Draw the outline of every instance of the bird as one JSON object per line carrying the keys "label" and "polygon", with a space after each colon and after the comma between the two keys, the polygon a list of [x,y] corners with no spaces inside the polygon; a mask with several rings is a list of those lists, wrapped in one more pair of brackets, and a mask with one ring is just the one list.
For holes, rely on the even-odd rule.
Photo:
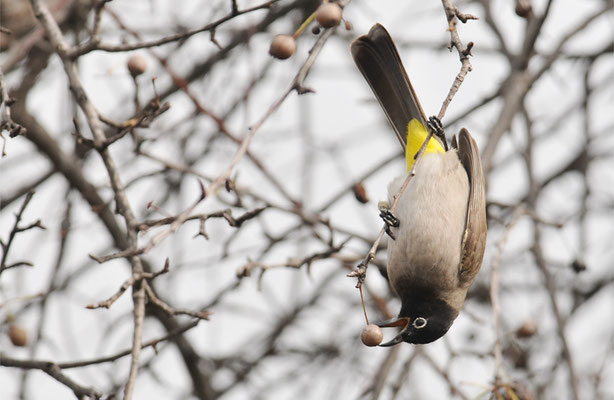
{"label": "bird", "polygon": [[381,327],[401,327],[400,332],[391,340],[379,346],[391,346],[404,342],[415,344],[431,343],[445,335],[459,314],[470,286],[480,270],[486,246],[487,225],[484,176],[477,144],[467,129],[461,128],[458,138],[454,137],[449,149],[439,120],[433,116],[427,120],[391,36],[382,25],[376,24],[364,35],[353,41],[350,47],[354,62],[375,94],[405,152],[407,173],[393,179],[388,186],[388,195],[390,203],[403,184],[414,163],[414,158],[427,137],[429,128],[437,133],[432,136],[416,169],[416,173],[400,197],[394,214],[386,210],[382,213],[389,235],[386,271],[390,285],[401,301],[401,308],[396,318],[376,324]]}

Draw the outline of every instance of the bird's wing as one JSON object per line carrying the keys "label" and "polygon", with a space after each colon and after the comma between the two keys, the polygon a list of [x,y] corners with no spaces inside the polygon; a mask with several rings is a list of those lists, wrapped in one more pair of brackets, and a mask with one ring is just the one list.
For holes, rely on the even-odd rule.
{"label": "bird's wing", "polygon": [[426,118],[405,70],[397,50],[389,34],[381,24],[375,24],[367,34],[360,37],[351,44],[351,52],[357,66],[369,84],[392,125],[399,140],[404,150],[408,123],[414,117],[426,127]]}
{"label": "bird's wing", "polygon": [[461,246],[461,260],[459,274],[461,285],[470,285],[478,272],[482,263],[485,247],[487,231],[485,203],[485,184],[479,151],[476,143],[467,130],[463,128],[460,132],[458,144],[458,152],[460,160],[467,173],[470,187],[464,234],[463,235]]}

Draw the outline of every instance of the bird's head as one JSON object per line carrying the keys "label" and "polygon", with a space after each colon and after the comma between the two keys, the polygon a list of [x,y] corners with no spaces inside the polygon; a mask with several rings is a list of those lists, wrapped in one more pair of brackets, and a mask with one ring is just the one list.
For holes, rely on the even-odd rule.
{"label": "bird's head", "polygon": [[379,327],[401,327],[401,330],[396,337],[380,346],[392,346],[402,342],[417,344],[424,344],[432,342],[440,338],[447,332],[458,315],[458,311],[441,299],[421,299],[412,302],[404,301],[399,316],[387,321],[377,324]]}

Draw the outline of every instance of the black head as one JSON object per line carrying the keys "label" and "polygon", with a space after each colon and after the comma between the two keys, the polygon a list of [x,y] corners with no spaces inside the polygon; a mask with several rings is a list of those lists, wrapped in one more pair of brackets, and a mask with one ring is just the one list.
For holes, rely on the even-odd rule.
{"label": "black head", "polygon": [[417,295],[403,297],[403,305],[398,317],[378,325],[381,327],[398,326],[403,328],[396,337],[390,341],[380,346],[391,346],[403,342],[418,344],[424,344],[432,342],[440,338],[447,332],[458,315],[458,311],[453,308],[444,301],[438,298],[428,297],[424,297]]}

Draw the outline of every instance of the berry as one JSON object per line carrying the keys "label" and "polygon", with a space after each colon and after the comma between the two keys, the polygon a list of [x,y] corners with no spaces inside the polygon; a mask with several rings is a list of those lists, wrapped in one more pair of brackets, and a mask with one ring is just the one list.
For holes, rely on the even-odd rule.
{"label": "berry", "polygon": [[338,25],[341,21],[342,17],[342,11],[340,6],[336,4],[332,3],[325,3],[320,5],[316,12],[316,20],[322,27],[327,28],[331,28]]}
{"label": "berry", "polygon": [[145,72],[147,68],[147,62],[144,56],[140,55],[141,54],[137,54],[132,56],[128,59],[127,66],[130,73],[133,77],[139,76]]}
{"label": "berry", "polygon": [[362,330],[361,335],[361,341],[367,346],[373,347],[378,345],[382,342],[383,338],[383,334],[381,329],[378,325],[370,324],[365,326]]}
{"label": "berry", "polygon": [[27,334],[24,328],[17,324],[11,324],[9,327],[8,335],[11,341],[15,346],[22,347],[26,346],[28,341]]}
{"label": "berry", "polygon": [[296,42],[294,38],[290,36],[286,35],[276,35],[271,42],[271,45],[269,50],[269,54],[274,57],[281,60],[286,59],[292,56],[296,49]]}
{"label": "berry", "polygon": [[534,319],[529,319],[524,322],[520,326],[515,332],[517,337],[520,338],[527,338],[531,337],[536,334],[538,329],[537,324]]}
{"label": "berry", "polygon": [[364,204],[369,202],[369,199],[366,190],[361,182],[357,182],[353,187],[353,192],[355,197],[360,203]]}

